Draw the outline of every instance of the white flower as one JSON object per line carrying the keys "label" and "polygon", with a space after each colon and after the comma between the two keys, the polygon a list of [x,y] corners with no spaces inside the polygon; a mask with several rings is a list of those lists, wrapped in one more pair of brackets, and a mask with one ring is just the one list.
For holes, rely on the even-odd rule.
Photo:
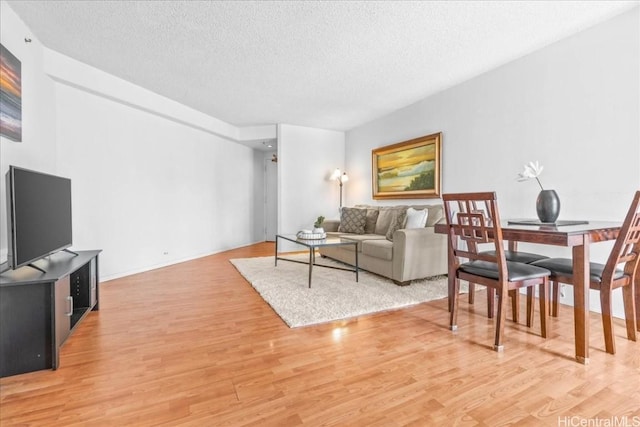
{"label": "white flower", "polygon": [[523,172],[519,173],[516,179],[520,182],[535,178],[538,183],[540,188],[544,190],[538,178],[544,169],[542,165],[540,165],[538,161],[530,162],[524,165],[524,169]]}

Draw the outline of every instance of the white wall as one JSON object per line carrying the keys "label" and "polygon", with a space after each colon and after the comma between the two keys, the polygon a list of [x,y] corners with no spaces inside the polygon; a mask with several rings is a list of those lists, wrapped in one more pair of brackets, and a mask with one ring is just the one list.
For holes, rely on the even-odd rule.
{"label": "white wall", "polygon": [[[282,234],[293,234],[302,229],[310,229],[318,216],[322,215],[328,218],[338,218],[339,196],[338,182],[328,179],[336,168],[344,169],[345,136],[343,132],[280,124],[278,128],[278,232]],[[345,194],[349,191],[346,187]]]}
{"label": "white wall", "polygon": [[[72,178],[74,243],[72,249],[103,249],[100,261],[102,280],[113,278],[256,242],[254,191],[262,191],[262,176],[256,177],[254,150],[232,141],[239,138],[240,132],[237,128],[43,47],[5,3],[1,2],[2,43],[22,61],[23,89],[23,143],[15,143],[2,139],[0,196],[2,217],[0,245],[5,259],[7,245],[4,173],[10,164],[66,176]],[[253,136],[272,130],[266,128],[251,132]],[[32,44],[23,44],[25,35],[32,37]]]}
{"label": "white wall", "polygon": [[252,242],[254,170],[252,150],[173,121],[61,84],[56,87],[56,109],[58,117],[58,173],[71,178],[73,184],[74,248],[100,248],[104,250],[101,260],[102,275],[119,276],[201,256]]}
{"label": "white wall", "polygon": [[53,104],[54,88],[53,82],[43,73],[42,54],[44,48],[37,39],[33,38],[31,43],[25,43],[24,38],[30,35],[30,31],[11,9],[4,2],[0,2],[0,40],[3,46],[21,61],[22,81],[22,142],[14,142],[4,137],[0,137],[0,263],[7,259],[7,237],[6,192],[5,174],[10,164],[15,164],[49,173],[56,173],[55,109],[49,107]]}
{"label": "white wall", "polygon": [[[371,150],[377,147],[441,131],[443,135],[443,192],[494,190],[498,195],[502,217],[535,217],[535,200],[539,189],[535,182],[516,182],[515,178],[525,162],[538,159],[545,168],[541,178],[543,185],[558,192],[562,205],[560,219],[622,220],[634,193],[640,186],[640,60],[639,7],[622,15],[389,115],[348,132],[346,138],[346,161],[353,178],[350,184],[349,203],[371,202]],[[592,260],[604,262],[611,246],[608,242],[592,246]],[[530,249],[557,255],[570,256],[569,250],[538,246]],[[591,295],[592,308],[600,306],[596,295]],[[621,301],[616,298],[616,314],[621,315]],[[566,301],[573,300],[569,289]]]}

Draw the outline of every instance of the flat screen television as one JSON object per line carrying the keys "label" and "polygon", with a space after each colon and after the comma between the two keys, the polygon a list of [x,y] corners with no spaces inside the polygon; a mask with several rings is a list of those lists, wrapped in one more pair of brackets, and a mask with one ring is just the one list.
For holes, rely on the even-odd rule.
{"label": "flat screen television", "polygon": [[72,217],[71,184],[70,179],[30,170],[11,165],[6,175],[8,223],[8,268],[16,269],[56,252],[72,246]]}

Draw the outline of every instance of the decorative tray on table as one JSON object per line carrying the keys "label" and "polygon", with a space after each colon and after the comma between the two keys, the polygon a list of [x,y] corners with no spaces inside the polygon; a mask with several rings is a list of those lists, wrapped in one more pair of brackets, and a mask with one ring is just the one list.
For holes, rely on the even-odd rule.
{"label": "decorative tray on table", "polygon": [[326,232],[316,233],[310,230],[302,230],[297,233],[297,238],[305,240],[316,240],[325,239],[327,235]]}

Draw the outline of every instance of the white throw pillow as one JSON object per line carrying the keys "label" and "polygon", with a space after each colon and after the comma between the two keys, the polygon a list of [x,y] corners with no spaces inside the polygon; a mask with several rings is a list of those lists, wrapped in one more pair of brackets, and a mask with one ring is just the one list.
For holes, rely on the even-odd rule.
{"label": "white throw pillow", "polygon": [[427,209],[421,210],[417,210],[413,208],[408,208],[406,212],[406,223],[404,227],[406,229],[424,228],[426,224],[428,213]]}

